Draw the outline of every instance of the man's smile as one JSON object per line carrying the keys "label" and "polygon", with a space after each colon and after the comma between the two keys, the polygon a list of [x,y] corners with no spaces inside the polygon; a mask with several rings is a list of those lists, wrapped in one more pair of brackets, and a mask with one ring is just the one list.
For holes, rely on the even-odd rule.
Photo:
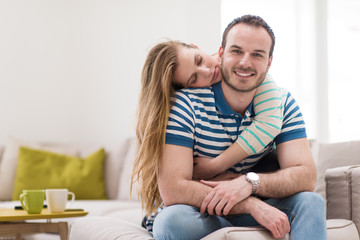
{"label": "man's smile", "polygon": [[235,71],[234,72],[237,76],[244,77],[250,77],[256,74],[243,72]]}

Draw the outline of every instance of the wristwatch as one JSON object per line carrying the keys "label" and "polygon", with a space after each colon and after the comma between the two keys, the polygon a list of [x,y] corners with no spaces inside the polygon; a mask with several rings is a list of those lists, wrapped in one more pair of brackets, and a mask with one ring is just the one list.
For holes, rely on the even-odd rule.
{"label": "wristwatch", "polygon": [[250,172],[246,174],[245,178],[248,182],[252,184],[252,194],[253,196],[256,192],[259,186],[260,182],[260,180],[259,175],[253,172]]}

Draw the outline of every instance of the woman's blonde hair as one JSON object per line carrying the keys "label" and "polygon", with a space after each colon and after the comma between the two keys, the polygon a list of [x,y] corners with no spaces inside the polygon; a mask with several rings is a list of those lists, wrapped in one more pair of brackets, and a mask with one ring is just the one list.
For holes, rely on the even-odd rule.
{"label": "woman's blonde hair", "polygon": [[193,47],[177,41],[167,41],[156,45],[150,51],[143,67],[141,78],[141,89],[137,111],[137,126],[136,131],[138,143],[138,147],[132,175],[131,188],[136,180],[139,183],[138,188],[138,194],[141,199],[143,207],[148,215],[156,210],[161,203],[161,199],[158,186],[158,175],[162,162],[163,153],[165,142],[165,134],[171,105],[170,99],[173,94],[180,86],[176,85],[173,80],[175,71],[177,67],[177,52],[180,47]]}

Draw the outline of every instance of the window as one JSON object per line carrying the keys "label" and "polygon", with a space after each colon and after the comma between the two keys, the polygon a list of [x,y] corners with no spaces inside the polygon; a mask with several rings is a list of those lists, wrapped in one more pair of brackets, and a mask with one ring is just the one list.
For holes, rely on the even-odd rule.
{"label": "window", "polygon": [[330,141],[342,141],[360,139],[360,128],[359,124],[360,114],[358,104],[360,104],[360,76],[358,71],[360,63],[359,59],[360,55],[360,1],[356,0],[328,0],[328,31],[329,81],[329,115]]}

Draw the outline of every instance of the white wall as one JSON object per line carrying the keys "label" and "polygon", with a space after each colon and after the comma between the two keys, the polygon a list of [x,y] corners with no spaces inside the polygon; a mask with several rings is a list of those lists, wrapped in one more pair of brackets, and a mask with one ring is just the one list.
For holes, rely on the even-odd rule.
{"label": "white wall", "polygon": [[217,51],[221,39],[220,20],[220,1],[216,0],[83,0],[0,0],[0,144],[4,144],[8,135],[32,141],[51,141],[97,143],[107,144],[134,135],[135,121],[135,112],[140,84],[140,74],[147,52],[154,44],[167,38],[190,42],[211,53]]}

